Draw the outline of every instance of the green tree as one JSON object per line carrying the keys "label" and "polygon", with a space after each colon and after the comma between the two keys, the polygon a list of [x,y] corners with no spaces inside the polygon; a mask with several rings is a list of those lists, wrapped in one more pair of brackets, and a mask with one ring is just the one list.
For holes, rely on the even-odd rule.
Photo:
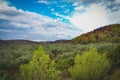
{"label": "green tree", "polygon": [[45,54],[45,53],[42,47],[40,46],[38,50],[35,51],[33,56],[32,61],[31,61],[27,64],[21,65],[20,68],[20,74],[18,76],[18,80],[60,80],[59,74],[60,72],[55,69],[55,62],[54,61],[50,59],[48,54]]}
{"label": "green tree", "polygon": [[69,71],[73,80],[100,80],[107,72],[110,67],[109,61],[108,60],[104,54],[99,54],[96,49],[96,48],[91,47],[89,51],[86,51],[82,54],[81,55],[77,54],[75,58],[75,62],[74,60],[75,63],[73,67],[69,68]]}

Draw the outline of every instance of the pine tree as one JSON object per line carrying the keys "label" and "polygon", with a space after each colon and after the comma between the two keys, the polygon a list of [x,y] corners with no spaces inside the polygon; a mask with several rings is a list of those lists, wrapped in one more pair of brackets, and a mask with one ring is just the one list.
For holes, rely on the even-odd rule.
{"label": "pine tree", "polygon": [[59,74],[60,72],[56,70],[55,69],[55,62],[53,60],[52,61],[47,53],[46,55],[42,47],[40,46],[38,50],[35,51],[33,56],[32,61],[31,61],[27,64],[21,65],[20,68],[20,73],[18,77],[18,80],[60,80]]}
{"label": "pine tree", "polygon": [[108,60],[104,54],[101,54],[97,52],[96,48],[91,47],[89,51],[86,51],[82,54],[81,55],[77,54],[75,58],[75,63],[73,67],[69,68],[69,71],[71,75],[73,80],[100,80],[107,72],[110,67],[109,61]]}

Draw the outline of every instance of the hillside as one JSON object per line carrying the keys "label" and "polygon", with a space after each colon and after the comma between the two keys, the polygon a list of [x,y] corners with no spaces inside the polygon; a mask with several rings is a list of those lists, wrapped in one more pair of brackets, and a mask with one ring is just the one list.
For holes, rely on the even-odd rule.
{"label": "hillside", "polygon": [[92,31],[81,35],[77,37],[72,39],[71,42],[72,43],[89,43],[104,42],[120,42],[120,24],[111,24],[113,25],[109,25],[102,27],[101,27]]}
{"label": "hillside", "polygon": [[48,41],[41,41],[37,42],[37,41],[23,40],[18,40],[20,39],[16,40],[1,40],[0,38],[0,45],[10,44],[8,45],[15,44],[44,44],[42,43],[51,44],[59,43],[62,44],[67,43],[71,40],[62,40]]}
{"label": "hillside", "polygon": [[0,45],[4,44],[2,45],[7,44],[40,44],[40,42],[38,42],[27,40],[0,40]]}

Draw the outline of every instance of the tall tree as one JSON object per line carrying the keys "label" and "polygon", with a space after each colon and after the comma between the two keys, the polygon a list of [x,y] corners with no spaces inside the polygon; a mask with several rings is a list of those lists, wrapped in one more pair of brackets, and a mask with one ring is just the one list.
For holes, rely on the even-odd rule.
{"label": "tall tree", "polygon": [[104,54],[99,54],[96,49],[96,48],[91,47],[89,51],[86,51],[82,54],[81,55],[77,54],[75,58],[75,63],[73,67],[69,68],[69,71],[71,75],[73,80],[100,80],[106,73],[110,67],[109,61],[108,60]]}
{"label": "tall tree", "polygon": [[53,60],[52,61],[47,53],[46,55],[42,47],[40,46],[38,50],[35,51],[33,56],[32,61],[31,61],[27,64],[21,65],[20,68],[20,74],[18,76],[18,80],[60,80],[59,74],[60,72],[55,69],[55,62]]}

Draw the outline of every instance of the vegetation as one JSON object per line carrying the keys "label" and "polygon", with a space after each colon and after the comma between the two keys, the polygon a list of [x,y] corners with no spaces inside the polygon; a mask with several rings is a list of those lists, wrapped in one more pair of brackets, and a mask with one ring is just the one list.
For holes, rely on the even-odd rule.
{"label": "vegetation", "polygon": [[6,71],[0,70],[0,80],[7,80],[8,76],[8,73]]}
{"label": "vegetation", "polygon": [[110,52],[107,52],[107,56],[110,61],[110,62],[112,65],[113,66],[120,66],[120,44],[116,44],[115,46],[110,49],[110,48],[107,50],[105,50]]}
{"label": "vegetation", "polygon": [[44,51],[42,47],[40,46],[38,50],[34,52],[34,54],[32,60],[33,61],[31,61],[27,64],[21,65],[20,68],[20,73],[18,79],[19,80],[60,80],[59,73],[59,71],[55,70],[55,62],[49,58],[49,55],[44,53]]}
{"label": "vegetation", "polygon": [[110,76],[110,80],[120,80],[120,68],[116,70],[115,70],[113,74],[113,75]]}
{"label": "vegetation", "polygon": [[[37,49],[39,45],[38,44],[30,45],[26,44],[22,44],[16,45],[17,44],[14,44],[10,45],[1,45],[0,48],[0,70],[2,70],[2,72],[0,72],[1,73],[5,72],[4,75],[8,75],[6,80],[16,80],[16,78],[14,78],[14,74],[20,73],[19,72],[19,67],[20,65],[29,64],[31,60],[33,55],[33,51]],[[68,77],[70,77],[70,72],[69,74],[68,68],[72,67],[75,63],[74,62],[74,58],[79,52],[79,55],[84,54],[85,51],[88,51],[91,44],[76,44],[74,45],[69,43],[65,44],[60,44],[56,43],[58,44],[45,44],[43,45],[45,52],[45,53],[49,54],[50,58],[56,63],[54,66],[56,69],[57,70],[61,71],[61,76],[63,80]],[[119,49],[119,44],[117,43],[98,43],[100,44],[95,43],[91,45],[93,45],[95,46],[99,54],[101,53],[106,55],[110,62],[111,66],[110,73],[112,70],[112,72],[119,67],[119,64],[118,64],[120,60]],[[13,75],[12,77],[10,76]],[[20,56],[17,56],[18,55]]]}
{"label": "vegetation", "polygon": [[100,42],[98,43],[103,42],[114,42],[112,43],[120,42],[120,24],[116,24],[112,25],[109,25],[99,28],[95,30],[81,35],[77,37],[72,39],[71,42],[72,43],[74,44],[79,43],[85,43],[83,44],[88,43],[94,43],[98,42],[96,43]]}
{"label": "vegetation", "polygon": [[99,54],[96,49],[96,48],[91,47],[89,51],[85,51],[84,53],[80,55],[81,54],[77,54],[75,58],[75,63],[73,67],[69,68],[69,71],[72,77],[72,80],[101,80],[101,79],[108,71],[110,67],[110,65],[109,61],[106,57],[105,54]]}
{"label": "vegetation", "polygon": [[38,45],[32,44],[33,45],[19,44],[20,45],[16,44],[9,44],[11,45],[7,44],[6,45],[2,44],[4,45],[0,45],[0,69],[5,70],[13,73],[15,72],[11,72],[14,70],[12,69],[16,70],[18,70],[16,69],[20,66],[21,62],[23,64],[24,63],[28,63],[31,59],[33,55],[32,53],[34,53],[32,52],[38,48]]}
{"label": "vegetation", "polygon": [[[38,43],[40,42],[34,42],[21,40],[17,41],[6,41],[0,40],[0,80],[51,80],[100,80],[119,80],[120,64],[120,24],[115,24],[117,25],[111,25],[99,28],[99,29],[93,31],[86,34],[82,34],[82,35],[76,38],[75,38],[69,42],[63,41],[52,42],[46,43],[47,42]],[[89,48],[92,44],[95,48]],[[40,43],[42,46],[43,47],[39,47]],[[39,48],[37,51],[38,46]]]}

